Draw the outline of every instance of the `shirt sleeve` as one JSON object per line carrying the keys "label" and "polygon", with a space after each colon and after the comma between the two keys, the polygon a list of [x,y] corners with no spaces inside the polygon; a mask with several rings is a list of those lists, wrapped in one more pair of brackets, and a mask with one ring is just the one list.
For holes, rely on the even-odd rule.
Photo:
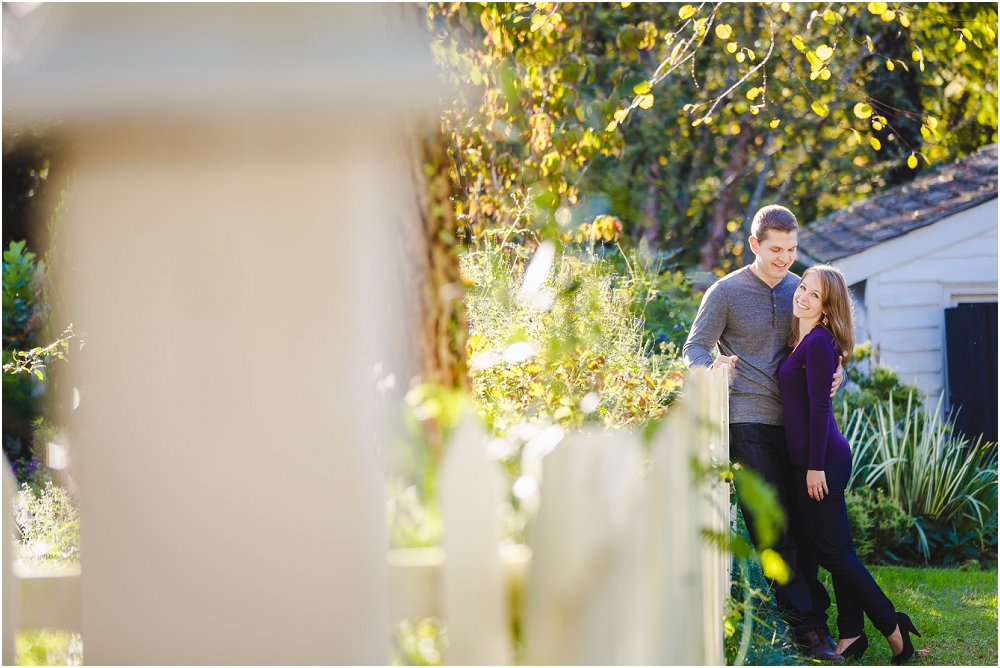
{"label": "shirt sleeve", "polygon": [[832,412],[832,405],[830,394],[834,373],[838,365],[836,353],[828,336],[815,336],[809,341],[805,351],[805,365],[807,389],[809,404],[809,447],[808,470],[824,470]]}
{"label": "shirt sleeve", "polygon": [[719,288],[720,284],[717,282],[706,291],[688,337],[683,348],[684,361],[688,368],[699,366],[711,367],[714,362],[711,351],[717,344],[725,328],[728,318],[728,301],[725,291]]}

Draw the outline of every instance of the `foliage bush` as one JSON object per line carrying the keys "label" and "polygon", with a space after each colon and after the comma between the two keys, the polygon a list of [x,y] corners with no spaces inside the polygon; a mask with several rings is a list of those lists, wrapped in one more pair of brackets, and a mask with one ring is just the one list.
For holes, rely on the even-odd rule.
{"label": "foliage bush", "polygon": [[866,486],[847,491],[846,498],[849,523],[856,553],[859,559],[866,563],[898,562],[899,558],[895,553],[904,542],[914,524],[914,520],[880,489],[875,489]]}
{"label": "foliage bush", "polygon": [[877,405],[863,438],[856,438],[851,446],[855,454],[855,480],[866,486],[882,488],[891,500],[914,519],[912,542],[925,562],[930,560],[932,547],[947,544],[952,531],[957,536],[982,536],[979,544],[989,547],[989,525],[996,523],[998,482],[997,467],[997,447],[995,443],[969,442],[954,431],[952,421],[942,418],[939,410],[925,410],[910,393],[904,409],[899,410],[891,399],[886,408]]}
{"label": "foliage bush", "polygon": [[[664,415],[682,380],[682,362],[652,350],[644,341],[644,326],[632,309],[637,297],[628,290],[642,279],[637,269],[616,283],[612,265],[589,249],[564,246],[536,294],[528,296],[523,289],[530,251],[526,247],[487,242],[463,257],[462,273],[470,285],[467,300],[470,336],[467,343],[474,393],[482,414],[495,433],[502,434],[526,421],[559,423],[565,427],[578,427],[585,423],[598,423],[612,428],[635,427]],[[651,285],[643,283],[644,298],[650,294]]]}
{"label": "foliage bush", "polygon": [[18,631],[15,637],[15,646],[18,666],[76,666],[83,665],[83,648],[81,634],[49,629],[34,630]]}
{"label": "foliage bush", "polygon": [[19,532],[19,538],[15,545],[15,558],[22,564],[35,568],[60,569],[79,565],[79,509],[65,489],[48,481],[39,494],[26,485],[22,485],[14,501],[13,511],[15,523]]}

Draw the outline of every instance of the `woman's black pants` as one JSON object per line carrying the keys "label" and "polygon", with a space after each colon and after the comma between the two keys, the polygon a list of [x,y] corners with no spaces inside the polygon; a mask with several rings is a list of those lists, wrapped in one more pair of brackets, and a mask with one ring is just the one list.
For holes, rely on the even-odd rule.
{"label": "woman's black pants", "polygon": [[895,630],[897,623],[894,607],[867,569],[857,559],[849,528],[845,497],[845,491],[850,477],[852,461],[848,461],[828,466],[825,471],[829,492],[820,502],[809,497],[806,484],[807,469],[795,467],[795,488],[801,523],[813,555],[820,564],[831,573],[838,611],[838,627],[841,639],[859,636],[864,630],[864,614],[868,615],[873,624],[883,635],[888,636]]}

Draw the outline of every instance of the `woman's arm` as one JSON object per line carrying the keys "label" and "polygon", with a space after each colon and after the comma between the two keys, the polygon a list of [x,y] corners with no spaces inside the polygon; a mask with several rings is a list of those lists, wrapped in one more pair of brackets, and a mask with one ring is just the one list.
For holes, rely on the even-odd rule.
{"label": "woman's arm", "polygon": [[829,427],[832,411],[830,389],[834,373],[838,365],[837,355],[828,337],[822,333],[808,341],[804,356],[809,406],[809,449],[808,470],[822,471],[825,467],[826,452],[829,435]]}

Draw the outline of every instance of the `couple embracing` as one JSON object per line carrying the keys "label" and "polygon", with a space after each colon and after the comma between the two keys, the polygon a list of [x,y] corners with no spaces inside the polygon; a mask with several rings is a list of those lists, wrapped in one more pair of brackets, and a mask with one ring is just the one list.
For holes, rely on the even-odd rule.
{"label": "couple embracing", "polygon": [[[909,634],[919,634],[906,614],[898,612],[856,556],[848,524],[845,493],[852,466],[852,451],[835,424],[831,398],[844,378],[839,362],[850,357],[854,347],[853,320],[847,283],[839,270],[827,265],[811,266],[800,278],[789,272],[796,255],[798,225],[795,216],[785,207],[771,205],[756,212],[749,241],[755,262],[720,279],[706,292],[683,351],[687,366],[730,367],[730,453],[733,462],[755,472],[775,489],[788,518],[788,527],[772,548],[781,555],[792,573],[786,584],[772,583],[776,598],[806,654],[822,660],[841,662],[846,657],[860,657],[869,645],[864,629],[864,614],[886,638],[892,650],[894,664],[903,663],[915,654]],[[825,587],[818,579],[818,564],[831,572],[837,602],[839,641],[835,645],[827,628],[827,611],[831,602]],[[759,545],[753,520],[739,500],[752,541]],[[721,354],[713,359],[711,351],[717,344]]]}

